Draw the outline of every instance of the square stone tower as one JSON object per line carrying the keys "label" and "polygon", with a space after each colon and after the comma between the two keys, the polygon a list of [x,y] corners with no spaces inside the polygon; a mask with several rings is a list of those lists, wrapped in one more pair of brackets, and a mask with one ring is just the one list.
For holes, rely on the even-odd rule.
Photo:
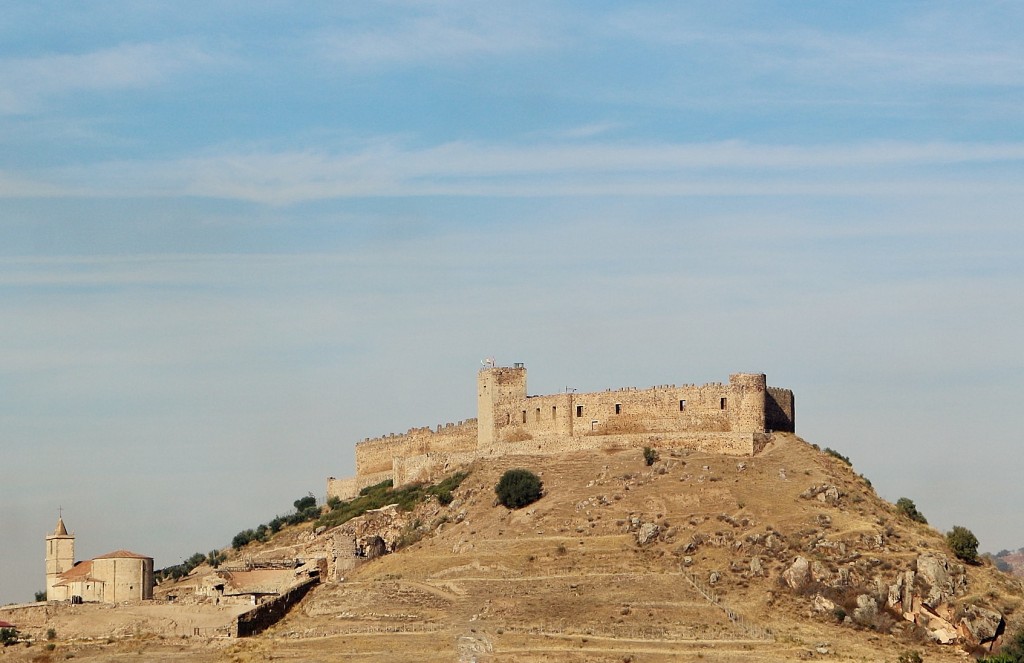
{"label": "square stone tower", "polygon": [[69,534],[61,517],[59,517],[55,531],[46,537],[46,584],[47,600],[62,600],[66,598],[64,588],[56,588],[55,585],[61,580],[60,575],[74,567],[74,548],[75,538],[73,534]]}
{"label": "square stone tower", "polygon": [[485,367],[478,372],[478,405],[477,410],[478,448],[482,448],[495,442],[499,428],[510,424],[513,417],[518,415],[521,405],[526,399],[526,368],[521,364],[516,364],[512,367]]}

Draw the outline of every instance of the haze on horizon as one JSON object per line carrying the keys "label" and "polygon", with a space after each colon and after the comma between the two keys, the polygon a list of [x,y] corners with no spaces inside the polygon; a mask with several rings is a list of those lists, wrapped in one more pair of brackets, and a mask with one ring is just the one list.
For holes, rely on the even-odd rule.
{"label": "haze on horizon", "polygon": [[1013,413],[1024,392],[1020,339],[1024,318],[1024,42],[1024,7],[1013,3],[697,3],[525,2],[504,6],[458,2],[278,3],[111,3],[12,4],[0,25],[0,582],[0,603],[29,601],[44,586],[43,539],[62,509],[82,560],[122,547],[153,556],[158,568],[229,543],[234,533],[268,520],[310,491],[323,498],[326,478],[354,473],[353,445],[359,439],[475,416],[475,372],[485,356],[527,364],[532,393],[726,380],[730,372],[761,372],[796,394],[798,435],[846,454],[884,498],[911,497],[935,527],[969,526],[989,551],[1024,546],[1024,519]]}

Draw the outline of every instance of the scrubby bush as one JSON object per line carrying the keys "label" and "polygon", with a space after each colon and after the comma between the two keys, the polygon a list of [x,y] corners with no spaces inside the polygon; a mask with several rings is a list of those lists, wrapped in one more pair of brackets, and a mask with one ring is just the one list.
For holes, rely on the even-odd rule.
{"label": "scrubby bush", "polygon": [[977,551],[979,543],[974,534],[967,528],[958,525],[953,527],[951,531],[947,532],[946,537],[948,545],[955,556],[963,561],[971,563],[977,562]]}
{"label": "scrubby bush", "polygon": [[659,459],[659,455],[657,451],[650,447],[643,447],[643,456],[646,466],[652,466]]}
{"label": "scrubby bush", "polygon": [[499,503],[511,509],[517,509],[537,501],[542,495],[542,483],[538,476],[526,469],[513,469],[505,472],[495,487]]}
{"label": "scrubby bush", "polygon": [[927,524],[927,520],[917,508],[914,502],[910,498],[902,497],[897,500],[896,505],[897,510],[903,515],[912,520],[923,524]]}
{"label": "scrubby bush", "polygon": [[215,549],[210,551],[207,555],[206,560],[209,565],[214,569],[219,568],[220,565],[227,560],[227,554]]}
{"label": "scrubby bush", "polygon": [[824,453],[825,453],[843,462],[848,465],[853,465],[848,457],[833,449],[829,447],[824,448]]}
{"label": "scrubby bush", "polygon": [[908,650],[901,653],[897,659],[897,663],[923,663],[922,655],[917,650]]}
{"label": "scrubby bush", "polygon": [[435,485],[411,484],[395,489],[390,479],[374,485],[365,487],[359,491],[359,496],[349,501],[341,501],[328,512],[320,516],[315,526],[335,527],[370,510],[382,507],[389,504],[397,504],[401,510],[409,511],[429,496],[434,495],[443,506],[454,500],[453,493],[467,476],[469,472],[456,472]]}
{"label": "scrubby bush", "polygon": [[34,596],[36,602],[45,602],[47,599],[47,592],[44,590],[40,591],[35,591]]}
{"label": "scrubby bush", "polygon": [[14,628],[0,628],[0,645],[7,646],[18,642],[19,638],[18,631]]}

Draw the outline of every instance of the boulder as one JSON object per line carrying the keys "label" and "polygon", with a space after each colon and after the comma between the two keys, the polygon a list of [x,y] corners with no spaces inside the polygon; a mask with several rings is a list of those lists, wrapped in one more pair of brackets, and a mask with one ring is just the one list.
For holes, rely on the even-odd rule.
{"label": "boulder", "polygon": [[836,604],[832,601],[819,594],[815,596],[812,606],[817,612],[834,612],[836,608]]}
{"label": "boulder", "polygon": [[877,617],[878,613],[878,606],[876,600],[871,596],[866,594],[862,594],[857,596],[857,608],[854,609],[853,615],[854,621],[863,624],[872,624]]}
{"label": "boulder", "polygon": [[658,525],[654,523],[645,523],[640,526],[637,536],[637,542],[641,545],[645,545],[657,539],[661,530]]}
{"label": "boulder", "polygon": [[800,590],[810,583],[811,579],[811,566],[807,559],[799,555],[790,567],[785,570],[782,575],[783,579],[789,587],[795,590]]}
{"label": "boulder", "polygon": [[958,625],[958,631],[964,639],[976,644],[985,644],[993,641],[1003,633],[1006,625],[1002,615],[998,612],[977,606],[969,604],[963,607],[963,615]]}
{"label": "boulder", "polygon": [[924,553],[917,558],[917,574],[928,589],[926,596],[922,597],[923,603],[934,608],[960,594],[966,589],[967,581],[963,566],[951,563],[947,557],[938,553]]}
{"label": "boulder", "polygon": [[760,558],[756,556],[751,559],[749,568],[751,575],[756,576],[764,576],[764,570]]}
{"label": "boulder", "polygon": [[931,611],[926,606],[922,606],[922,609],[916,615],[916,623],[925,628],[928,632],[929,637],[933,640],[941,644],[951,644],[956,642],[958,636],[956,630],[950,622]]}
{"label": "boulder", "polygon": [[831,572],[822,562],[815,560],[811,566],[811,575],[813,579],[818,582],[826,583],[830,580],[832,575]]}

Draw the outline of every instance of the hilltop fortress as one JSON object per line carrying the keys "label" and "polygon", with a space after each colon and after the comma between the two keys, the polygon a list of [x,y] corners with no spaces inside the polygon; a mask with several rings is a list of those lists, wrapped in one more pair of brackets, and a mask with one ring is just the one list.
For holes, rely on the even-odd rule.
{"label": "hilltop fortress", "polygon": [[412,429],[406,433],[364,440],[356,444],[356,476],[348,479],[328,478],[327,496],[347,500],[357,496],[360,489],[391,479],[396,486],[416,481],[429,481],[479,458],[528,454],[555,454],[593,448],[685,448],[731,455],[753,455],[764,447],[771,431],[795,432],[795,401],[791,390],[767,386],[765,374],[731,374],[728,384],[664,385],[646,389],[628,388],[592,393],[566,393],[528,397],[525,366],[518,363],[510,367],[484,366],[477,377],[477,418],[438,426]]}

